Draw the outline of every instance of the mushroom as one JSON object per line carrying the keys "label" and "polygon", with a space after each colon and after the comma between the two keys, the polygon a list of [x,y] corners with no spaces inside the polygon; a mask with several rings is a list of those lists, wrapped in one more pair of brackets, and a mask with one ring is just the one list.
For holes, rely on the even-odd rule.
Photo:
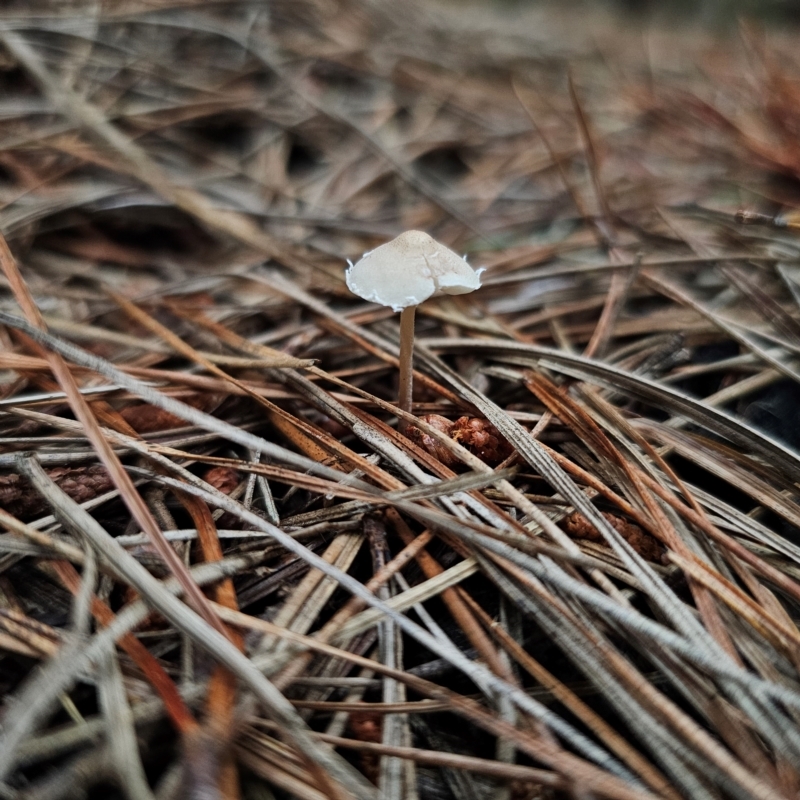
{"label": "mushroom", "polygon": [[[407,231],[389,242],[367,253],[347,270],[346,280],[349,290],[366,300],[380,304],[401,312],[400,329],[400,371],[398,407],[410,414],[412,402],[412,362],[415,308],[430,297],[443,293],[452,295],[468,293],[480,287],[480,270],[474,271],[465,260],[424,232]],[[405,427],[401,420],[400,429],[404,431]]]}

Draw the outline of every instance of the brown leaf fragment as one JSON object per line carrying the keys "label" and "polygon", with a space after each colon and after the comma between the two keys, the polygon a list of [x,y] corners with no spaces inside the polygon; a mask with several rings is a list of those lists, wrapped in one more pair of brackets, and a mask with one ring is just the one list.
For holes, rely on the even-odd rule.
{"label": "brown leaf fragment", "polygon": [[121,410],[121,415],[126,421],[137,433],[142,434],[168,430],[183,426],[183,421],[173,414],[146,404],[129,406]]}
{"label": "brown leaf fragment", "polygon": [[224,494],[229,495],[235,490],[240,481],[240,476],[237,470],[230,467],[222,466],[215,466],[206,471],[202,477],[205,481]]}
{"label": "brown leaf fragment", "polygon": [[[239,472],[231,467],[225,466],[216,466],[208,469],[201,477],[205,481],[224,494],[231,495],[241,483],[241,476]],[[233,514],[225,512],[216,520],[218,528],[229,529],[243,529],[241,520]]]}
{"label": "brown leaf fragment", "polygon": [[[184,420],[168,412],[145,403],[134,405],[130,405],[120,410],[120,414],[127,423],[139,434],[143,434],[169,430],[186,426]],[[190,406],[210,414],[220,403],[221,396],[217,394],[195,394],[187,397],[180,397],[181,401]]]}
{"label": "brown leaf fragment", "polygon": [[[606,512],[601,512],[603,516],[631,546],[640,555],[647,560],[661,563],[665,550],[661,544],[637,525],[628,521],[622,517]],[[565,519],[562,524],[563,529],[573,539],[584,539],[595,542],[605,543],[602,537],[584,515],[578,512],[574,512]]]}
{"label": "brown leaf fragment", "polygon": [[[104,467],[99,465],[83,467],[59,467],[46,471],[50,478],[72,499],[79,503],[83,503],[111,490],[113,485]],[[0,475],[0,507],[22,520],[34,517],[46,510],[46,505],[25,478],[15,473]]]}

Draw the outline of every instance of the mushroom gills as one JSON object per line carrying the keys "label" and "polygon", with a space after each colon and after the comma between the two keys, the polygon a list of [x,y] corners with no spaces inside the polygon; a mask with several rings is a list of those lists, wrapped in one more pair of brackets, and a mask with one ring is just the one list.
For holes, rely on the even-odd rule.
{"label": "mushroom gills", "polygon": [[355,264],[350,266],[346,274],[347,285],[351,291],[364,299],[390,307],[395,311],[419,304],[438,293],[453,294],[468,293],[480,287],[480,271],[473,270],[466,261],[425,233],[418,231],[409,231],[367,253]]}

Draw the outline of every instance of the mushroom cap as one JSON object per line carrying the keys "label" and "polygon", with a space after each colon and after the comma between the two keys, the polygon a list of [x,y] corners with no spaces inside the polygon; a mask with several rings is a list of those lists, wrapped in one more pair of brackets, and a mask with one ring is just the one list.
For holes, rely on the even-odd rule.
{"label": "mushroom cap", "polygon": [[416,231],[407,231],[389,242],[367,253],[357,262],[351,265],[346,274],[347,287],[354,293],[366,300],[389,306],[395,311],[419,304],[430,297],[440,293],[455,295],[471,292],[480,287],[480,271],[473,270],[465,260],[424,232]]}

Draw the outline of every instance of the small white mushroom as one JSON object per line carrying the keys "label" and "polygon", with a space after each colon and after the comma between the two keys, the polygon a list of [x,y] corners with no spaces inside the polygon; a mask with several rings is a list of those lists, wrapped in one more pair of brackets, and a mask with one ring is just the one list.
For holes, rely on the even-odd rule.
{"label": "small white mushroom", "polygon": [[[415,307],[430,297],[443,293],[453,295],[471,292],[480,287],[480,270],[474,271],[465,260],[424,232],[407,231],[389,242],[367,253],[356,263],[351,265],[346,274],[347,287],[355,294],[366,300],[375,302],[401,312],[400,375],[399,408],[411,412],[413,366],[412,362]],[[404,431],[405,425],[401,423],[400,428]]]}
{"label": "small white mushroom", "polygon": [[455,295],[471,292],[480,287],[480,271],[474,271],[465,260],[424,232],[416,231],[407,231],[389,242],[367,253],[346,272],[347,287],[355,294],[367,300],[391,307],[395,311],[418,305],[428,298],[440,293]]}

